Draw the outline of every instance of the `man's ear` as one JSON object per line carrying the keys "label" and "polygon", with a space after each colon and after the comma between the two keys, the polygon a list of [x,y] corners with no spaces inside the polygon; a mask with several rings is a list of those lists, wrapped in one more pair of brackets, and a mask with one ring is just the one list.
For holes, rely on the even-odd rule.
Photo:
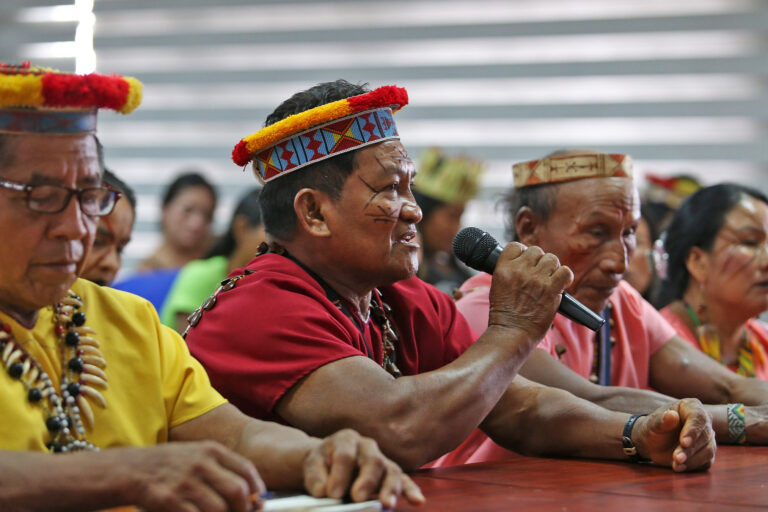
{"label": "man's ear", "polygon": [[330,230],[326,222],[325,210],[330,203],[330,197],[325,193],[315,189],[305,188],[298,191],[294,199],[294,210],[296,214],[299,228],[314,236],[326,237],[331,235]]}
{"label": "man's ear", "polygon": [[709,273],[709,254],[699,247],[695,246],[690,249],[685,264],[688,271],[692,278],[700,285],[705,281],[706,277]]}
{"label": "man's ear", "polygon": [[515,216],[515,231],[520,242],[527,246],[532,246],[539,245],[538,228],[541,223],[539,216],[528,206],[521,207]]}

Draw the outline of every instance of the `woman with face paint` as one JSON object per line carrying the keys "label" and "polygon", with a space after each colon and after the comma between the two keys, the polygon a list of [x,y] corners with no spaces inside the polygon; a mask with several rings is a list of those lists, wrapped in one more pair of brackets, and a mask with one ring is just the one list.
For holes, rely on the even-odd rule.
{"label": "woman with face paint", "polygon": [[768,309],[768,199],[762,192],[741,185],[726,183],[704,188],[689,197],[674,217],[667,231],[665,249],[668,254],[668,274],[662,285],[656,306],[664,306],[661,312],[677,330],[680,336],[711,357],[744,376],[768,379],[768,328],[755,317]]}

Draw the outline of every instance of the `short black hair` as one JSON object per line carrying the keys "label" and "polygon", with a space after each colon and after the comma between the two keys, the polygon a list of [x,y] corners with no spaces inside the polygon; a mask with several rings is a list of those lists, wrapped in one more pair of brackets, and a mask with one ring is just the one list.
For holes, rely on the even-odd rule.
{"label": "short black hair", "polygon": [[162,207],[164,208],[185,189],[192,187],[200,186],[208,189],[214,201],[214,206],[217,201],[217,193],[213,185],[208,181],[199,172],[193,171],[188,172],[184,172],[176,177],[171,183],[165,191],[162,201]]}
{"label": "short black hair", "polygon": [[664,249],[668,256],[666,277],[662,282],[658,296],[653,304],[659,308],[663,307],[674,301],[682,298],[688,286],[690,274],[687,269],[686,260],[692,248],[697,246],[706,251],[712,248],[716,237],[723,225],[725,216],[745,195],[768,204],[768,197],[760,191],[750,187],[734,183],[722,183],[700,189],[686,199],[675,214],[664,235]]}
{"label": "short black hair", "polygon": [[133,211],[136,212],[136,197],[132,188],[114,174],[114,172],[105,167],[103,175],[103,183],[119,191],[128,201]]}
{"label": "short black hair", "polygon": [[[305,187],[325,192],[334,200],[338,199],[349,175],[354,171],[356,151],[350,151],[305,167],[297,171],[288,173],[265,184],[259,198],[262,211],[262,216],[266,232],[278,239],[289,239],[294,232],[297,220],[293,204],[297,192]],[[367,84],[354,84],[342,79],[336,81],[320,83],[304,91],[297,93],[282,103],[266,118],[265,126],[269,126],[289,116],[329,103],[369,92]]]}

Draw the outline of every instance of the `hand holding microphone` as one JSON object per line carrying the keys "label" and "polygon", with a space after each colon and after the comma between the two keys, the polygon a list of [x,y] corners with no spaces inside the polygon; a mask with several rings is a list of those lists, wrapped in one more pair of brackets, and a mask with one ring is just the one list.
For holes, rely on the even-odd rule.
{"label": "hand holding microphone", "polygon": [[[557,259],[552,255],[548,255],[536,247],[526,249],[522,244],[515,244],[507,250],[514,251],[516,246],[522,253],[509,259],[520,261],[503,269],[503,278],[513,281],[512,289],[496,293],[503,293],[500,308],[502,314],[507,313],[529,318],[531,323],[539,324],[542,315],[547,316],[552,314],[547,307],[554,289],[559,293],[568,284],[566,275],[571,274],[558,264]],[[479,228],[469,227],[461,230],[456,236],[453,243],[453,250],[458,259],[474,269],[494,274],[499,258],[504,250],[492,236]],[[604,323],[604,319],[563,291],[558,312],[570,319],[597,331]],[[494,313],[494,297],[492,296],[492,316]],[[509,273],[518,275],[505,275]]]}

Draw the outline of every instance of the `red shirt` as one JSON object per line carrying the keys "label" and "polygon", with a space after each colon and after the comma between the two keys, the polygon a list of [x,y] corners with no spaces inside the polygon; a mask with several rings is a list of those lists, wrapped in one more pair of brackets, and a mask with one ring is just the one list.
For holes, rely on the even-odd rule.
{"label": "red shirt", "polygon": [[[276,254],[266,254],[253,259],[245,269],[252,273],[239,280],[233,289],[219,293],[215,306],[202,314],[199,324],[190,330],[186,338],[192,354],[202,362],[209,374],[214,387],[245,413],[253,417],[280,421],[274,410],[276,402],[301,379],[323,365],[349,356],[371,356],[378,364],[382,362],[382,339],[377,322],[357,320],[357,324],[329,299],[321,285],[294,261]],[[437,369],[456,359],[476,338],[449,296],[416,278],[379,288],[382,300],[392,308],[391,319],[400,337],[396,348],[397,364],[403,375],[413,375]],[[230,275],[244,274],[242,268]]]}

